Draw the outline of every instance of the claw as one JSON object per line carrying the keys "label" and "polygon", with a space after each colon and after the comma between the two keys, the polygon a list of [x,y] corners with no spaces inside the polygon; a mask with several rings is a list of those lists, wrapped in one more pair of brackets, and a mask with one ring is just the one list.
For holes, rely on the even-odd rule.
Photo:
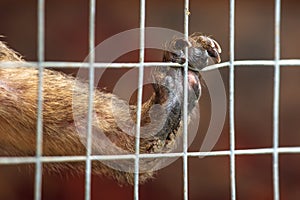
{"label": "claw", "polygon": [[184,51],[187,46],[188,48],[188,56],[189,68],[190,70],[199,72],[202,69],[208,65],[218,63],[222,62],[221,61],[220,53],[222,52],[220,45],[213,39],[198,32],[196,32],[189,36],[189,39],[187,40],[183,38],[175,38],[167,44],[166,49],[163,60],[166,62],[173,62],[181,64],[185,63],[186,59],[185,51]]}
{"label": "claw", "polygon": [[202,35],[202,34],[197,32],[197,33],[192,34],[190,37],[193,39],[203,47],[207,52],[209,56],[213,58],[216,63],[220,63],[221,61],[220,53],[222,52],[220,45],[215,40],[210,38],[210,37]]}

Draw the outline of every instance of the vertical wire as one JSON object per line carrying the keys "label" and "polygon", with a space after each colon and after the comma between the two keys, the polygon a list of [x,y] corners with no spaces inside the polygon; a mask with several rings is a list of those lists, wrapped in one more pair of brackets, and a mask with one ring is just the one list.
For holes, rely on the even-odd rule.
{"label": "vertical wire", "polygon": [[[188,48],[185,49],[186,61],[184,65],[184,96],[183,103],[184,101],[183,108],[183,188],[183,192],[184,200],[188,200],[188,158],[187,154],[188,148]],[[185,0],[184,5],[184,35],[186,40],[188,40],[188,36],[189,32],[188,28],[189,24],[189,0]]]}
{"label": "vertical wire", "polygon": [[138,89],[137,100],[137,111],[136,131],[135,150],[135,154],[134,181],[134,199],[137,200],[139,199],[139,165],[140,145],[140,136],[141,118],[142,104],[143,84],[144,67],[144,63],[145,35],[145,0],[140,0],[140,26],[139,57],[139,64],[140,62],[139,69]]}
{"label": "vertical wire", "polygon": [[35,200],[40,200],[42,195],[42,162],[41,162],[43,138],[43,104],[43,66],[41,65],[44,60],[44,22],[45,4],[44,0],[38,0],[38,56],[38,92],[38,100],[37,105],[38,103],[37,116],[37,128],[36,149],[36,160],[35,181]]}
{"label": "vertical wire", "polygon": [[234,49],[235,27],[235,0],[230,0],[230,56],[229,77],[229,112],[230,142],[230,171],[231,193],[231,199],[234,200],[236,199],[236,179],[235,174],[236,176],[235,159],[235,131],[234,110]]}
{"label": "vertical wire", "polygon": [[273,116],[273,150],[274,148],[273,155],[273,184],[274,196],[274,200],[279,200],[279,156],[278,152],[279,140],[279,109],[280,87],[280,66],[279,62],[280,58],[280,11],[281,7],[280,4],[281,4],[280,0],[275,0],[275,30],[274,28],[275,34],[274,46],[275,48],[275,52],[274,78],[274,83]]}
{"label": "vertical wire", "polygon": [[85,200],[90,200],[91,198],[91,175],[92,165],[91,160],[92,138],[92,130],[93,110],[94,88],[94,72],[95,50],[94,52],[95,44],[95,15],[96,1],[94,0],[90,0],[89,15],[89,88],[88,109],[88,119],[87,130],[86,161],[85,182]]}

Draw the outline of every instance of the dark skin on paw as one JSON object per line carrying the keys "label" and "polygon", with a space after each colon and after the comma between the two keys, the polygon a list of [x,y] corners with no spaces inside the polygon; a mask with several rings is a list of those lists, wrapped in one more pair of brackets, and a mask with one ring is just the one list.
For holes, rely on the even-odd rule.
{"label": "dark skin on paw", "polygon": [[[219,63],[221,61],[220,57],[221,49],[219,44],[214,40],[199,33],[194,33],[189,36],[188,41],[183,38],[176,38],[167,43],[165,49],[163,57],[163,62],[173,62],[183,64],[186,62],[186,57],[185,53],[186,47],[188,54],[188,112],[191,113],[195,107],[201,95],[201,81],[200,70],[211,64]],[[161,131],[156,134],[160,141],[160,143],[167,145],[170,141],[178,136],[177,130],[180,129],[182,118],[183,94],[184,88],[183,89],[184,70],[183,68],[173,67],[158,67],[154,70],[153,75],[154,79],[157,84],[153,85],[155,92],[156,90],[157,103],[165,106],[169,114],[164,127]],[[152,145],[148,152],[153,150]],[[168,151],[167,149],[162,151]]]}
{"label": "dark skin on paw", "polygon": [[189,90],[193,89],[194,92],[199,99],[201,93],[200,76],[199,71],[205,67],[212,64],[220,63],[221,61],[220,55],[221,51],[220,45],[214,40],[209,37],[202,34],[197,31],[189,36],[188,41],[184,38],[178,38],[171,41],[166,45],[166,49],[164,53],[163,62],[175,62],[183,65],[186,61],[185,50],[187,47],[188,55],[188,60],[189,72],[188,74]]}

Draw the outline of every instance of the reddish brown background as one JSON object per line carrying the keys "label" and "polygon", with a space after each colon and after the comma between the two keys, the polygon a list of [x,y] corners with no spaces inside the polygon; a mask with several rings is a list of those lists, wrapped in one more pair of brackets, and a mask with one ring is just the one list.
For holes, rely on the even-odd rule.
{"label": "reddish brown background", "polygon": [[[236,72],[235,96],[236,144],[236,149],[257,148],[266,148],[272,146],[272,106],[273,84],[273,67],[253,67],[237,67]],[[88,0],[52,0],[46,2],[45,36],[46,56],[46,61],[82,61],[88,53]],[[274,59],[274,0],[261,1],[257,0],[250,1],[236,0],[236,20],[235,55],[237,60],[252,59]],[[7,41],[9,45],[25,56],[26,60],[37,60],[37,5],[35,1],[0,0],[0,34],[6,36],[3,40]],[[189,158],[189,198],[217,200],[230,198],[229,157],[210,157],[202,159]],[[245,200],[260,199],[273,199],[272,182],[272,155],[246,155],[236,157],[237,198]],[[280,113],[280,146],[300,146],[300,102],[299,88],[300,84],[300,70],[299,66],[281,68]],[[200,31],[213,36],[219,42],[223,49],[222,60],[227,61],[229,57],[229,6],[228,1],[218,0],[210,1],[206,0],[195,0],[190,2],[190,32]],[[109,1],[97,1],[96,36],[97,44],[113,35],[126,30],[139,27],[139,0],[111,0]],[[140,199],[182,199],[183,193],[182,160],[180,159],[174,163],[158,172],[156,178],[140,187]],[[0,199],[33,199],[34,185],[34,173],[25,166],[2,166],[0,168]],[[295,0],[282,0],[281,53],[281,58],[300,58],[299,48],[300,44],[300,2]],[[183,0],[148,0],[147,4],[146,17],[146,26],[154,26],[183,31]],[[43,199],[84,199],[84,175],[70,176],[44,173],[43,178]],[[282,199],[300,199],[300,155],[296,154],[280,155],[280,194]],[[92,176],[92,199],[133,199],[133,187],[120,187],[113,181],[104,177]],[[201,126],[196,139],[189,150],[198,151],[205,131],[209,113],[208,103],[210,98],[205,91],[201,101]],[[229,149],[228,119],[222,134],[214,150],[224,150]],[[127,70],[112,70],[103,81],[105,85],[109,88],[118,77]],[[159,61],[161,56],[150,51],[146,55],[146,61]],[[137,61],[137,51],[123,57],[124,61]],[[224,83],[228,88],[228,69],[222,69]],[[69,74],[73,70],[64,70]]]}

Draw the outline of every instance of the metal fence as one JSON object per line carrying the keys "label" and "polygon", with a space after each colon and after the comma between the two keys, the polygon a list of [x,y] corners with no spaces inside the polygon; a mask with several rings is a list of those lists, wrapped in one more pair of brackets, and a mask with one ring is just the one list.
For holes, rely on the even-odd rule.
{"label": "metal fence", "polygon": [[[230,61],[208,67],[204,70],[215,70],[225,67],[229,67],[229,111],[230,133],[230,149],[223,151],[199,152],[188,152],[187,135],[187,86],[184,92],[185,96],[183,146],[183,152],[179,153],[161,154],[156,154],[148,155],[139,153],[140,126],[142,98],[143,88],[142,90],[144,66],[150,66],[165,65],[165,63],[144,63],[145,47],[145,6],[146,0],[140,0],[140,41],[139,62],[134,65],[130,64],[130,67],[138,67],[139,73],[137,111],[137,125],[136,150],[134,155],[127,155],[122,158],[135,159],[134,199],[139,199],[139,159],[150,157],[182,157],[184,185],[183,189],[184,199],[188,200],[188,158],[204,155],[207,156],[223,156],[230,157],[231,197],[232,200],[236,199],[236,175],[235,159],[236,155],[273,154],[273,195],[275,200],[280,200],[279,175],[279,155],[283,154],[300,153],[300,147],[279,147],[279,110],[280,70],[281,66],[300,65],[300,60],[280,60],[280,20],[281,4],[280,0],[275,0],[275,15],[274,34],[275,38],[274,42],[275,50],[274,60],[260,60],[236,61],[234,56],[235,20],[235,0],[229,0],[230,14]],[[273,148],[266,148],[235,150],[235,116],[234,103],[235,67],[246,66],[252,65],[258,65],[274,67],[274,85],[273,108]],[[92,129],[91,120],[89,120],[88,128],[87,151],[86,156],[60,156],[46,157],[42,156],[43,126],[42,110],[43,96],[42,88],[43,68],[48,67],[63,67],[67,66],[82,67],[84,63],[62,62],[45,62],[44,55],[45,43],[44,45],[45,11],[45,0],[38,0],[38,62],[32,64],[38,65],[39,73],[38,108],[37,131],[36,157],[0,157],[0,164],[11,164],[32,163],[36,163],[35,182],[35,199],[38,200],[42,198],[41,190],[42,186],[42,163],[51,162],[86,161],[85,186],[85,200],[91,199],[91,162],[98,159],[102,160],[115,158],[115,156],[97,156],[91,155],[91,137]],[[95,45],[95,28],[96,0],[90,0],[89,14],[89,50],[90,54],[89,61],[84,67],[89,67],[90,82],[89,93],[89,104],[88,117],[92,120],[92,114],[94,69],[98,67],[106,67],[107,63],[95,63],[95,55],[93,54]],[[188,36],[189,20],[189,0],[185,0],[185,5],[182,13],[184,17],[184,33],[186,37]],[[113,63],[109,67],[116,67],[127,66],[127,63]],[[184,81],[186,87],[188,80],[186,75]],[[187,64],[184,69],[187,70]]]}

